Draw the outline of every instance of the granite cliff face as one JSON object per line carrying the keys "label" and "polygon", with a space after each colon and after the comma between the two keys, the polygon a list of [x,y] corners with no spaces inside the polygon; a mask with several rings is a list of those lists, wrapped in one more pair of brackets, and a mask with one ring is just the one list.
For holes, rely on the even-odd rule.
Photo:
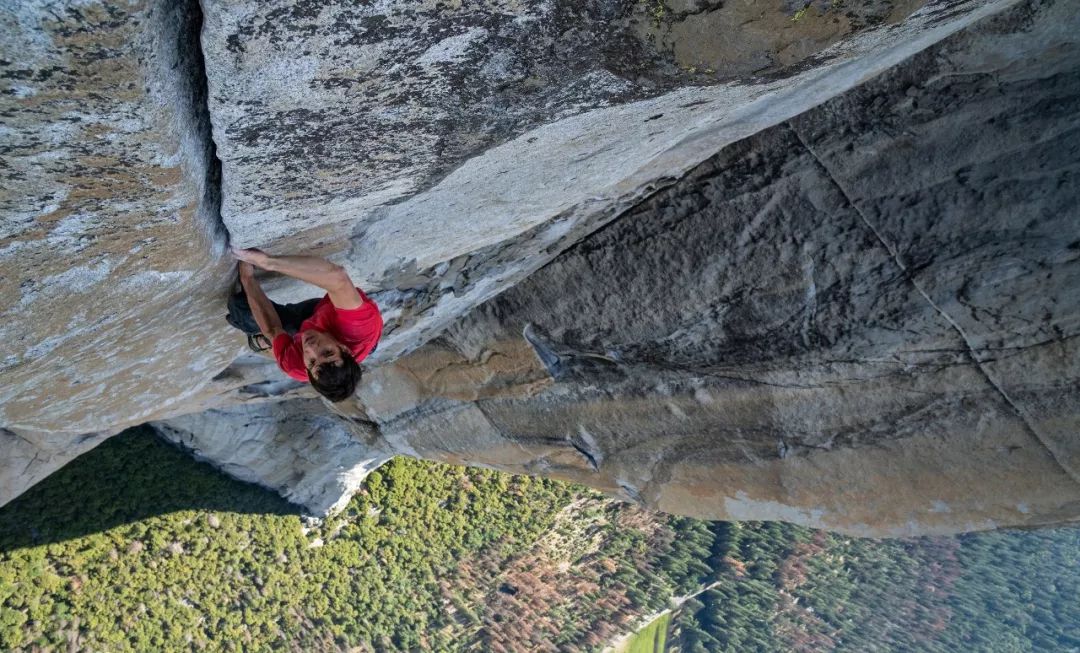
{"label": "granite cliff face", "polygon": [[202,326],[216,319],[229,268],[221,256],[226,235],[220,225],[219,166],[211,151],[196,11],[181,3],[26,3],[7,3],[0,11],[0,79],[3,83],[0,170],[0,338],[5,344],[0,360],[0,437],[3,449],[0,494],[6,501],[115,431],[162,414],[181,412],[202,383],[228,364],[241,350],[227,331]]}
{"label": "granite cliff face", "polygon": [[[163,435],[242,478],[266,484],[318,514],[335,508],[373,467],[398,454],[574,479],[653,508],[715,519],[779,519],[858,534],[899,535],[1059,523],[1080,518],[1079,334],[1080,224],[1076,178],[1080,149],[1080,53],[1075,12],[1065,2],[868,3],[856,10],[775,6],[754,11],[719,3],[493,2],[458,7],[440,3],[179,3],[146,1],[120,9],[84,2],[6,10],[1,71],[5,79],[1,261],[6,343],[0,406],[2,502],[120,428],[153,419]],[[329,408],[258,356],[240,355],[241,340],[219,319],[232,268],[221,254],[227,241],[277,252],[316,251],[343,263],[382,306],[388,327],[355,401]],[[273,278],[270,292],[287,301],[311,294],[310,288]]]}

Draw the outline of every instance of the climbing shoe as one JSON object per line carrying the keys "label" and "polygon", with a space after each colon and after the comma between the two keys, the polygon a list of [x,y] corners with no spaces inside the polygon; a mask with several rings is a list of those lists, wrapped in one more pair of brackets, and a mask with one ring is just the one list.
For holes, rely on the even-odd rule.
{"label": "climbing shoe", "polygon": [[253,352],[260,353],[271,349],[272,345],[268,339],[261,333],[257,333],[255,334],[248,334],[247,339],[248,346]]}

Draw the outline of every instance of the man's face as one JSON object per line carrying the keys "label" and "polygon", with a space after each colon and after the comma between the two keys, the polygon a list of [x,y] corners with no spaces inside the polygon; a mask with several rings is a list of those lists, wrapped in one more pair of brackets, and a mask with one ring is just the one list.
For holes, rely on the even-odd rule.
{"label": "man's face", "polygon": [[337,366],[342,364],[342,345],[330,334],[314,329],[308,329],[301,333],[301,339],[304,362],[310,377],[313,369],[322,364],[328,362]]}

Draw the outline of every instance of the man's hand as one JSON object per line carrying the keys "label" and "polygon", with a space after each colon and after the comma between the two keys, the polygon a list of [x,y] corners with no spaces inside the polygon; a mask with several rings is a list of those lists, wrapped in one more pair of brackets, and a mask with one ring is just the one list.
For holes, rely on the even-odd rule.
{"label": "man's hand", "polygon": [[246,249],[232,248],[232,255],[241,261],[269,271],[276,272],[310,283],[326,290],[334,306],[343,309],[352,309],[361,307],[363,300],[344,267],[319,257],[299,255],[272,256],[254,248]]}
{"label": "man's hand", "polygon": [[272,257],[259,249],[253,248],[244,249],[236,248],[230,248],[234,257],[241,261],[263,269],[270,269],[270,261]]}

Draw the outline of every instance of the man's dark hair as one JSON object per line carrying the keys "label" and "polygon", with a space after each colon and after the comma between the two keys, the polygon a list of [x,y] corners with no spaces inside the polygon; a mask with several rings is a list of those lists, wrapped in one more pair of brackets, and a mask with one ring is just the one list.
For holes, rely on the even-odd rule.
{"label": "man's dark hair", "polygon": [[339,366],[329,362],[320,364],[308,372],[309,380],[314,389],[332,402],[344,401],[353,395],[362,375],[361,369],[355,359],[349,351],[343,349],[341,355],[342,362]]}

